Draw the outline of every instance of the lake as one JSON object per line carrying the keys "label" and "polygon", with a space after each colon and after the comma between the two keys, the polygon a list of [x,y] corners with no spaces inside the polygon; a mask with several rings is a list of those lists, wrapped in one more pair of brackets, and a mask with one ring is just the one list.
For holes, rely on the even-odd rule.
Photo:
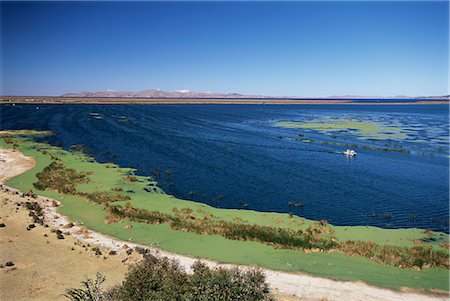
{"label": "lake", "polygon": [[[51,130],[56,134],[44,141],[68,149],[80,149],[80,145],[100,162],[114,162],[123,167],[135,167],[138,175],[154,175],[163,189],[169,194],[219,207],[291,213],[315,220],[325,219],[336,225],[369,225],[392,228],[416,227],[449,232],[449,127],[448,106],[444,105],[176,105],[80,105],[34,105],[1,105],[1,129],[28,129]],[[351,159],[341,153],[348,148],[355,149],[359,154]]]}

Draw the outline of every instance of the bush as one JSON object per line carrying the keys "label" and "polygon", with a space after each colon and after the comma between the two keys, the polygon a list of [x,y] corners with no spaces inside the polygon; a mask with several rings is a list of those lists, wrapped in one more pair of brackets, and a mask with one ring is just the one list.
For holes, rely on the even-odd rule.
{"label": "bush", "polygon": [[200,301],[215,300],[241,300],[245,301],[264,300],[274,300],[269,292],[269,287],[265,280],[265,276],[259,269],[252,269],[245,271],[237,268],[231,269],[220,268],[212,270],[203,263],[198,260],[192,267],[194,273],[190,278],[190,289],[187,296],[187,300],[196,300]]}
{"label": "bush", "polygon": [[106,299],[106,295],[102,290],[101,286],[104,282],[106,278],[97,272],[95,280],[89,279],[82,282],[82,288],[72,288],[67,290],[65,297],[72,301],[108,301],[111,299]]}
{"label": "bush", "polygon": [[188,290],[188,276],[182,269],[177,261],[173,261],[163,257],[157,264],[153,264],[145,260],[141,263],[132,267],[127,275],[125,280],[122,285],[120,296],[120,300],[127,301],[165,300],[169,301],[174,300],[187,300],[184,296]]}
{"label": "bush", "polygon": [[229,301],[233,300],[252,301],[270,301],[274,300],[269,291],[269,287],[265,280],[265,275],[258,269],[241,270],[237,268],[233,269],[211,269],[203,263],[198,261],[192,266],[193,274],[187,274],[177,261],[166,258],[154,260],[144,260],[140,263],[131,267],[123,283],[106,291],[102,290],[101,285],[106,278],[97,273],[96,279],[83,281],[80,289],[69,289],[65,296],[73,301],[145,301],[149,300],[168,301],[176,300],[183,301],[210,301],[218,300]]}

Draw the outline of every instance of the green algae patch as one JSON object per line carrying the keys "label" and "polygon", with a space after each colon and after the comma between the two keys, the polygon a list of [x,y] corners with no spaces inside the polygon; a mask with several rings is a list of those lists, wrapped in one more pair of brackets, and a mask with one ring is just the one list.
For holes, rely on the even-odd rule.
{"label": "green algae patch", "polygon": [[49,136],[53,134],[51,131],[47,131],[27,130],[15,130],[13,131],[0,131],[0,137],[4,138],[5,137],[42,137]]}
{"label": "green algae patch", "polygon": [[305,134],[311,134],[314,138],[313,142],[334,145],[333,140],[336,139],[335,146],[343,146],[354,147],[378,151],[395,152],[409,154],[414,154],[445,157],[448,152],[448,126],[445,124],[435,124],[429,125],[417,123],[411,123],[407,117],[399,120],[392,116],[370,116],[348,115],[336,117],[303,117],[297,120],[283,120],[273,123],[273,126],[277,127],[293,129],[298,129],[300,133],[298,136],[304,138],[287,138],[287,140],[294,140],[302,142],[306,139]]}
{"label": "green algae patch", "polygon": [[295,128],[308,129],[317,131],[328,134],[339,133],[344,131],[349,134],[358,136],[364,139],[402,139],[406,138],[406,133],[403,133],[397,126],[388,126],[375,122],[363,121],[359,121],[348,118],[343,118],[339,119],[335,119],[315,120],[302,122],[296,121],[283,121],[275,123],[275,126],[287,128]]}
{"label": "green algae patch", "polygon": [[[427,290],[434,288],[449,290],[449,275],[447,269],[437,268],[425,268],[420,271],[381,264],[359,256],[350,256],[335,252],[316,252],[306,253],[298,250],[282,249],[254,241],[230,240],[218,235],[203,235],[195,233],[173,230],[168,223],[152,224],[125,220],[109,224],[105,223],[107,216],[104,205],[90,202],[82,195],[90,193],[119,193],[130,198],[126,201],[113,201],[113,205],[124,206],[128,203],[135,208],[173,215],[176,211],[200,219],[206,218],[217,222],[224,221],[297,230],[304,230],[316,222],[295,216],[276,213],[265,213],[248,210],[220,209],[203,204],[179,199],[164,193],[152,178],[133,175],[133,169],[122,168],[110,163],[102,164],[94,161],[83,153],[66,151],[59,148],[36,142],[23,136],[15,136],[12,142],[22,152],[35,158],[37,163],[33,169],[8,181],[8,185],[25,191],[32,190],[38,194],[60,200],[63,204],[59,210],[73,220],[81,222],[90,229],[128,241],[151,245],[169,251],[194,257],[205,258],[221,262],[254,265],[272,269],[293,272],[301,272],[335,279],[356,281],[361,280],[374,285],[397,289],[403,287],[423,288]],[[433,242],[425,239],[431,235],[419,229],[384,229],[373,227],[345,227],[329,225],[337,239],[344,241],[372,241],[378,244],[410,247],[422,240],[424,245],[443,251],[442,243],[448,243],[448,234],[430,233],[436,238]],[[77,195],[62,194],[54,190],[39,190],[32,184],[38,181],[36,174],[41,172],[53,162],[56,157],[65,167],[88,174],[89,182],[84,182],[76,185]],[[0,147],[13,146],[0,137]]]}

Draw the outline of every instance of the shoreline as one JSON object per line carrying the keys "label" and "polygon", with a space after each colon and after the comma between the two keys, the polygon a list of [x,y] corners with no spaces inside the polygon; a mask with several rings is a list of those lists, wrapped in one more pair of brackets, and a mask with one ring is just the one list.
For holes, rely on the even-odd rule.
{"label": "shoreline", "polygon": [[[297,273],[284,272],[267,269],[262,269],[265,273],[268,281],[274,293],[299,297],[309,300],[315,300],[325,297],[331,300],[352,299],[375,300],[447,300],[446,297],[439,296],[431,294],[422,294],[398,291],[371,286],[359,281],[339,281]],[[67,224],[71,222],[69,218],[59,213],[57,209],[62,203],[47,197],[36,196],[35,200],[44,207],[44,215],[49,226],[58,229],[71,232],[71,236],[86,243],[122,253],[126,252],[124,245],[135,248],[137,246],[149,249],[152,254],[158,256],[163,256],[179,260],[181,265],[187,270],[198,259],[161,250],[156,247],[120,240],[101,233],[89,230],[87,237],[82,225],[76,225],[70,229],[62,228]],[[245,268],[246,266],[231,264],[220,264],[214,261],[201,259],[202,261],[212,267],[220,266],[225,267],[233,267],[237,266]],[[21,153],[17,151],[15,152],[9,151],[18,155],[15,159],[8,160],[8,163],[14,165],[20,164]],[[8,190],[12,194],[20,193],[18,189],[2,185],[2,190]],[[20,173],[10,176],[16,176]],[[55,202],[58,206],[54,206]]]}
{"label": "shoreline", "polygon": [[259,98],[223,98],[219,99],[197,98],[140,98],[126,97],[122,98],[108,97],[75,97],[33,96],[0,96],[0,104],[94,104],[147,104],[151,105],[164,104],[181,104],[191,105],[195,104],[210,105],[221,105],[225,104],[230,105],[239,105],[237,104],[247,105],[251,104],[258,105],[438,105],[450,105],[449,100],[443,99],[432,99],[428,100],[422,99],[390,99],[387,101],[384,99],[307,99]]}

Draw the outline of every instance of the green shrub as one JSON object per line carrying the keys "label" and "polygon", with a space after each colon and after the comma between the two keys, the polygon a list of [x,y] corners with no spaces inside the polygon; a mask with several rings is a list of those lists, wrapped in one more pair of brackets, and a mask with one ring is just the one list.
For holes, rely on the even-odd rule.
{"label": "green shrub", "polygon": [[269,286],[265,281],[265,276],[259,269],[252,269],[245,271],[237,268],[229,269],[220,268],[212,270],[203,263],[198,260],[192,267],[194,273],[189,279],[190,289],[187,295],[187,300],[209,301],[210,300],[241,300],[246,301],[263,300],[267,301],[274,299],[270,294]]}
{"label": "green shrub", "polygon": [[97,272],[95,280],[89,279],[82,282],[82,288],[72,288],[67,290],[65,297],[72,301],[110,301],[110,299],[106,299],[106,296],[104,292],[101,287],[104,282],[106,278]]}
{"label": "green shrub", "polygon": [[177,261],[173,261],[163,257],[156,265],[146,260],[139,264],[132,267],[127,275],[125,280],[122,285],[120,296],[120,300],[125,301],[135,301],[158,300],[164,301],[181,300],[188,300],[184,297],[188,291],[188,275],[182,269]]}
{"label": "green shrub", "polygon": [[88,279],[82,282],[82,287],[78,289],[73,288],[68,290],[65,296],[73,301],[146,301],[150,300],[167,301],[213,301],[217,300],[228,301],[236,300],[249,301],[274,301],[263,273],[257,269],[242,270],[237,268],[231,269],[218,268],[211,269],[203,263],[199,261],[192,265],[193,274],[187,274],[177,261],[166,258],[158,259],[152,256],[151,260],[145,259],[138,264],[131,267],[122,284],[103,291],[101,285],[106,280],[104,276],[97,274],[95,280]]}

